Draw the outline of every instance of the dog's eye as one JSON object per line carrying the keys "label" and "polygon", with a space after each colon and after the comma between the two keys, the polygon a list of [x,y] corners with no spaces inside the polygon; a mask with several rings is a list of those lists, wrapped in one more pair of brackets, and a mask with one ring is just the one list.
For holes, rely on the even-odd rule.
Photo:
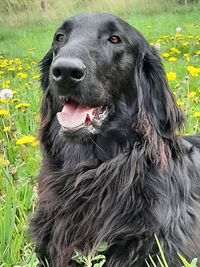
{"label": "dog's eye", "polygon": [[122,42],[119,36],[111,36],[108,40],[110,43],[114,44],[118,44]]}
{"label": "dog's eye", "polygon": [[64,35],[60,33],[61,34],[57,34],[55,39],[56,39],[57,42],[62,42],[64,39]]}

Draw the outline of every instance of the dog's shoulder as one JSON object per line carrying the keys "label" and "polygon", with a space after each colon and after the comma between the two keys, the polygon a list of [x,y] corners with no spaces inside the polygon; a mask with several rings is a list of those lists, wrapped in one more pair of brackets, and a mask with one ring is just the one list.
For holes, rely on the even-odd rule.
{"label": "dog's shoulder", "polygon": [[185,136],[183,140],[183,144],[186,148],[187,149],[190,151],[192,151],[195,147],[199,149],[200,151],[200,134],[192,136]]}

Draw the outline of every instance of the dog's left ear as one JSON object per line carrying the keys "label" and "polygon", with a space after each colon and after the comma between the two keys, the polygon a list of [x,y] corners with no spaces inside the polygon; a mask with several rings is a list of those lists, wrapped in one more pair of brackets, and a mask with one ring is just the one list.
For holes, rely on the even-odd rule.
{"label": "dog's left ear", "polygon": [[183,115],[177,104],[173,95],[169,88],[168,84],[161,60],[155,48],[145,44],[144,47],[139,46],[138,57],[136,60],[135,79],[137,91],[138,99],[138,120],[139,128],[143,128],[143,131],[145,135],[151,134],[151,130],[147,129],[148,133],[145,133],[145,127],[140,125],[151,125],[149,128],[153,127],[156,130],[157,134],[163,138],[172,139],[175,134],[176,130],[179,129],[184,121]]}

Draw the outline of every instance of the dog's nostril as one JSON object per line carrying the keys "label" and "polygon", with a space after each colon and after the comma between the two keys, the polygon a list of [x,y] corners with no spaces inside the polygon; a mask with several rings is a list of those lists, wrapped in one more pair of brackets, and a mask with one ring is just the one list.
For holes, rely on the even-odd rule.
{"label": "dog's nostril", "polygon": [[54,77],[58,78],[62,77],[62,72],[59,70],[61,69],[55,68],[52,70],[52,72],[54,76]]}
{"label": "dog's nostril", "polygon": [[81,79],[84,75],[84,70],[80,69],[78,70],[73,70],[71,73],[71,77],[74,79]]}

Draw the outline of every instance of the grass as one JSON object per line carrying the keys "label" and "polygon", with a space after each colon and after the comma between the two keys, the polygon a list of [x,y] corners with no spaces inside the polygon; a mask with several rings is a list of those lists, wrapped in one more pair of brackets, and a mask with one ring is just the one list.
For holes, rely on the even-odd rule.
{"label": "grass", "polygon": [[[107,247],[106,243],[103,243],[99,248],[98,247],[95,255],[90,255],[90,254],[86,256],[81,253],[82,252],[75,251],[75,254],[72,259],[76,262],[82,266],[87,267],[100,267],[104,266],[104,263],[106,263],[106,257],[102,254],[107,251]],[[159,263],[159,267],[170,267],[167,262],[161,245],[156,235],[155,234],[155,239],[158,249],[159,254],[153,256],[149,255],[148,259],[144,260],[146,261],[146,267],[157,267],[155,260],[155,258],[157,259]],[[198,259],[194,258],[190,264],[183,256],[178,253],[177,254],[177,255],[180,259],[184,267],[197,267],[197,263]]]}
{"label": "grass", "polygon": [[[37,130],[39,122],[38,112],[41,96],[37,63],[51,45],[52,37],[63,16],[52,21],[44,17],[38,23],[27,21],[26,25],[6,26],[0,27],[0,91],[7,88],[12,90],[13,97],[7,101],[0,98],[0,194],[0,267],[12,267],[16,266],[33,267],[38,264],[29,238],[27,234],[27,222],[28,218],[35,208],[37,200],[37,189],[36,182],[41,158],[37,138]],[[176,96],[179,106],[185,111],[188,121],[184,134],[190,134],[200,131],[200,107],[200,70],[199,65],[200,43],[199,8],[190,6],[172,10],[167,9],[167,13],[157,12],[153,15],[131,13],[124,7],[121,15],[131,24],[144,34],[144,35],[152,45],[160,46],[160,53],[166,70],[170,85]],[[182,31],[176,35],[176,27],[181,27]],[[112,13],[117,14],[119,9],[115,8]],[[129,0],[116,2],[121,5]],[[170,62],[168,58],[175,58],[175,62]],[[152,262],[147,259],[150,266],[154,266]],[[113,9],[112,4],[109,10]]]}
{"label": "grass", "polygon": [[[15,57],[22,57],[26,51],[30,48],[34,47],[37,52],[34,56],[36,61],[39,61],[47,50],[51,45],[52,40],[55,29],[59,27],[60,23],[70,15],[66,15],[59,19],[55,20],[50,23],[48,20],[44,20],[37,22],[33,24],[29,22],[22,26],[11,27],[4,24],[2,27],[0,24],[0,43],[1,51],[3,51],[5,56],[12,58]],[[198,29],[186,27],[190,24],[198,24],[199,18],[199,13],[200,9],[198,6],[188,7],[189,8],[183,7],[179,8],[176,12],[168,10],[166,13],[150,15],[140,14],[142,13],[132,15],[125,14],[121,16],[128,21],[132,25],[144,34],[145,37],[151,42],[155,41],[158,36],[164,34],[174,34],[176,27],[181,26],[185,34],[190,34],[190,33],[198,35]],[[149,25],[151,25],[151,29],[146,28]],[[76,14],[75,10],[72,14]],[[13,47],[13,41],[15,44]],[[114,14],[118,14],[114,12]]]}
{"label": "grass", "polygon": [[[8,0],[6,1],[0,1],[0,25],[8,25],[13,26],[25,24],[29,22],[36,23],[44,21],[48,21],[50,22],[61,19],[61,20],[74,14],[78,12],[97,12],[101,11],[108,12],[122,16],[134,16],[140,14],[150,15],[155,14],[160,14],[167,11],[174,12],[178,11],[180,7],[177,0],[133,0],[67,0],[67,2],[64,0],[45,0],[49,3],[45,13],[41,7],[40,1],[23,0]],[[194,3],[198,4],[200,0],[193,0]],[[185,5],[187,9],[188,11],[188,5]],[[185,0],[179,0],[182,2]],[[191,3],[191,0],[187,1]]]}

